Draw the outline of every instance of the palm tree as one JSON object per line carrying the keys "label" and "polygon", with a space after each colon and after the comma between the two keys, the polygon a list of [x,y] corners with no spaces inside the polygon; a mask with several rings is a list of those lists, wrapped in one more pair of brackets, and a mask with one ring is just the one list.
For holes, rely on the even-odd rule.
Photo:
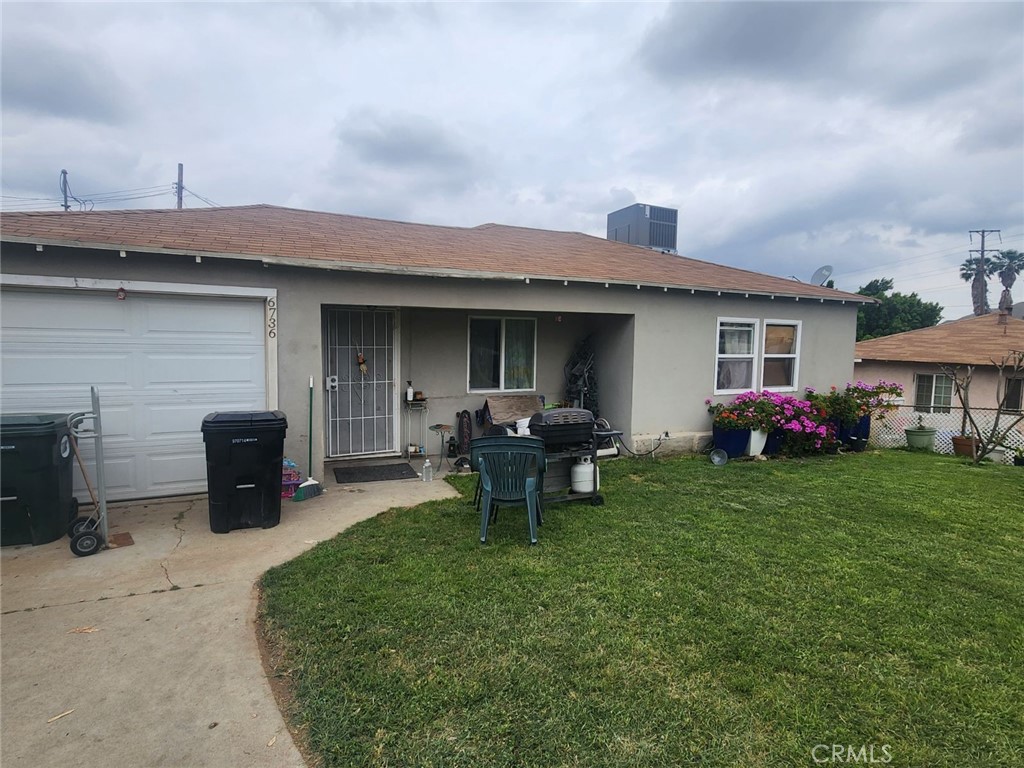
{"label": "palm tree", "polygon": [[987,260],[984,265],[984,274],[981,269],[980,256],[970,256],[960,266],[960,277],[966,282],[971,283],[971,291],[975,315],[984,315],[991,311],[988,298],[987,277],[996,273],[998,269],[993,259]]}
{"label": "palm tree", "polygon": [[1024,271],[1024,254],[1014,250],[1001,251],[992,260],[995,271],[1004,287],[999,303],[999,310],[1012,312],[1013,302],[1011,294],[1011,290],[1018,275]]}

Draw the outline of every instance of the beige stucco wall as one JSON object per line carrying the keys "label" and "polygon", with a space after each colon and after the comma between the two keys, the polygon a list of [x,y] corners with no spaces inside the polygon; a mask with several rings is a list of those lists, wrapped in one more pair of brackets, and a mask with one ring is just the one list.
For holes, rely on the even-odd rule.
{"label": "beige stucco wall", "polygon": [[[941,368],[937,364],[869,361],[862,361],[855,364],[855,377],[869,383],[874,383],[881,379],[902,384],[904,388],[904,403],[909,406],[915,405],[915,374],[942,374]],[[972,408],[997,408],[997,388],[998,374],[994,367],[975,367],[970,388],[970,401]],[[954,393],[952,407],[958,407],[958,402]]]}
{"label": "beige stucco wall", "polygon": [[[398,384],[410,379],[431,398],[431,421],[451,422],[458,410],[481,408],[483,397],[466,394],[466,317],[473,312],[524,313],[538,320],[538,392],[557,400],[562,394],[562,367],[576,342],[594,333],[602,415],[628,436],[641,437],[669,433],[673,439],[707,433],[711,425],[703,401],[713,393],[717,318],[721,316],[802,321],[798,391],[844,383],[852,378],[856,306],[804,300],[733,297],[645,288],[541,282],[468,280],[316,270],[207,258],[198,263],[191,257],[133,254],[121,259],[117,252],[76,250],[48,247],[40,254],[30,246],[4,244],[0,264],[3,273],[275,288],[278,292],[278,406],[290,416],[286,453],[305,455],[308,377],[323,381],[322,309],[327,306],[399,308],[401,326]],[[317,386],[314,403],[314,463],[319,465],[324,455],[322,392]]]}

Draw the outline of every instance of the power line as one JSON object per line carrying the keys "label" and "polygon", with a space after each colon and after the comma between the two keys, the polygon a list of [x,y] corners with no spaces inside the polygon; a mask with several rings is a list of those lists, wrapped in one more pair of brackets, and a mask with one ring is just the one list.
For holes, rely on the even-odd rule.
{"label": "power line", "polygon": [[[895,267],[936,256],[954,253],[961,250],[963,246],[957,246],[950,248],[931,252],[910,257],[896,261],[884,262],[875,266],[861,268],[854,270],[842,271],[833,276],[847,277],[847,276],[874,272],[891,267]],[[1007,235],[1003,240],[1014,240],[1024,238],[1024,234]]]}
{"label": "power line", "polygon": [[187,188],[188,187],[183,187],[184,191],[188,192],[192,196],[197,198],[208,205],[212,207],[221,207],[220,205]]}
{"label": "power line", "polygon": [[162,184],[153,186],[105,192],[100,192],[85,194],[81,196],[84,198],[96,199],[98,198],[116,195],[132,194],[166,189],[166,185]]}
{"label": "power line", "polygon": [[0,199],[7,199],[25,201],[36,201],[57,202],[61,201],[50,198],[32,197],[24,197],[8,195],[0,195]]}

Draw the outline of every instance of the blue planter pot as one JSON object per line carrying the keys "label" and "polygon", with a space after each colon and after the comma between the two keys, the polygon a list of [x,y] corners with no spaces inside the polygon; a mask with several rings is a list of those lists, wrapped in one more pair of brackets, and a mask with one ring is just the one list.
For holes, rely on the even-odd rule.
{"label": "blue planter pot", "polygon": [[779,429],[770,432],[764,448],[763,455],[776,455],[780,452],[786,434],[785,430]]}
{"label": "blue planter pot", "polygon": [[836,439],[844,446],[853,451],[858,452],[862,451],[866,448],[871,426],[871,415],[862,416],[852,427],[845,425],[834,419],[830,420],[835,429]]}
{"label": "blue planter pot", "polygon": [[871,422],[871,416],[867,415],[860,418],[857,424],[850,430],[850,448],[855,451],[863,451],[867,446],[870,434]]}
{"label": "blue planter pot", "polygon": [[745,429],[731,430],[727,430],[717,427],[713,427],[713,442],[716,449],[724,450],[730,458],[737,458],[745,454],[749,442],[750,434],[750,430]]}

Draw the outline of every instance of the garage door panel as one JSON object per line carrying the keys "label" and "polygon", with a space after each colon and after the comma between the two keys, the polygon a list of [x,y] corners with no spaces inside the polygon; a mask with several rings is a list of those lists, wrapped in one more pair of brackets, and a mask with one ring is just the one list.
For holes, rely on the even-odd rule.
{"label": "garage door panel", "polygon": [[198,386],[206,389],[212,385],[230,385],[233,390],[239,386],[250,386],[261,374],[263,363],[262,355],[252,354],[206,354],[187,355],[148,355],[144,369],[146,377],[145,386]]}
{"label": "garage door panel", "polygon": [[43,382],[58,385],[79,385],[84,379],[98,386],[125,385],[129,382],[131,366],[130,356],[123,354],[75,354],[71,352],[62,352],[29,351],[12,344],[10,349],[5,341],[3,365],[3,387],[30,386],[34,388]]}
{"label": "garage door panel", "polygon": [[[117,339],[130,337],[130,306],[111,297],[101,300],[94,294],[63,294],[57,304],[47,299],[39,300],[40,293],[11,291],[4,294],[2,325],[5,333],[14,332],[27,338],[48,338],[57,340],[78,337],[93,339],[108,338]],[[83,317],[87,317],[87,325],[82,324]]]}
{"label": "garage door panel", "polygon": [[[108,450],[104,442],[104,462],[106,493],[108,499],[113,499],[138,496],[141,490],[137,485],[138,472],[136,467],[140,457],[132,455],[119,455]],[[95,455],[91,445],[92,441],[81,441],[80,446],[84,465],[95,491],[97,485],[97,479]],[[89,500],[88,490],[76,463],[74,470],[74,494],[81,502]]]}
{"label": "garage door panel", "polygon": [[201,435],[202,420],[214,410],[227,411],[242,411],[263,410],[262,402],[254,400],[244,401],[184,404],[176,405],[157,405],[146,407],[147,425],[145,439],[164,441],[183,438],[194,441],[196,435]]}
{"label": "garage door panel", "polygon": [[149,483],[151,487],[163,490],[180,487],[182,483],[182,478],[203,477],[205,480],[206,470],[205,452],[197,452],[193,450],[179,453],[157,454],[152,454],[147,457],[149,468]]}
{"label": "garage door panel", "polygon": [[[59,413],[90,410],[89,386],[94,384],[100,390],[109,499],[117,499],[206,491],[205,452],[201,431],[202,418],[214,411],[265,410],[266,384],[263,300],[136,294],[121,303],[104,294],[35,290],[3,290],[2,364],[3,412],[33,411]],[[89,473],[94,477],[93,440],[81,441]],[[88,497],[76,468],[76,495]]]}
{"label": "garage door panel", "polygon": [[209,340],[215,343],[222,343],[225,339],[235,341],[242,337],[261,339],[263,320],[262,316],[240,314],[231,308],[210,307],[207,303],[178,299],[173,305],[154,303],[148,307],[144,323],[140,324],[142,335],[146,337],[167,337],[177,340],[188,338],[190,342]]}

